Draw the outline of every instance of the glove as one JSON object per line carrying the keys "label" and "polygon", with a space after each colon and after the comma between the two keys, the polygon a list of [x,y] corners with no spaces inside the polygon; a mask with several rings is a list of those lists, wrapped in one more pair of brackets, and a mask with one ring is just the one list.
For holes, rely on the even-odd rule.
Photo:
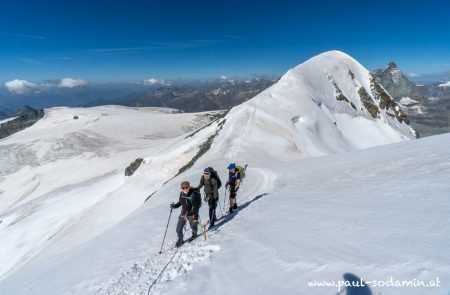
{"label": "glove", "polygon": [[175,204],[173,203],[171,203],[170,206],[171,209],[174,209],[175,208]]}

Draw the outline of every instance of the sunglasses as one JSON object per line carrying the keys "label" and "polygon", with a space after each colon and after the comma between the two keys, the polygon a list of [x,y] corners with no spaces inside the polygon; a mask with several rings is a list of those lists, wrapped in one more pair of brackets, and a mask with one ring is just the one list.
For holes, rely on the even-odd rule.
{"label": "sunglasses", "polygon": [[204,175],[210,175],[210,173],[206,173],[205,171]]}
{"label": "sunglasses", "polygon": [[189,189],[189,187],[181,187],[182,190]]}

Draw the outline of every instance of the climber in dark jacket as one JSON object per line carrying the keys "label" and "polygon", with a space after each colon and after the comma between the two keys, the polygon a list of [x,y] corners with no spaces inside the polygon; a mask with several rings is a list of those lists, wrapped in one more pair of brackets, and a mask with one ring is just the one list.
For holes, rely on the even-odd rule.
{"label": "climber in dark jacket", "polygon": [[225,186],[225,189],[229,187],[230,197],[229,195],[230,200],[230,204],[229,213],[233,213],[233,209],[237,209],[236,194],[240,186],[241,181],[241,177],[240,173],[235,164],[236,163],[232,163],[228,166],[229,174],[229,178]]}
{"label": "climber in dark jacket", "polygon": [[170,208],[179,208],[181,205],[181,212],[178,221],[176,230],[178,238],[176,245],[178,247],[183,244],[183,229],[186,222],[189,222],[192,230],[192,235],[191,240],[197,238],[197,229],[199,214],[199,210],[201,203],[201,196],[199,191],[191,187],[189,181],[183,181],[181,184],[181,191],[179,197],[179,202],[170,204]]}
{"label": "climber in dark jacket", "polygon": [[209,219],[210,223],[209,228],[213,227],[217,219],[216,214],[216,210],[218,202],[219,195],[218,190],[218,183],[215,178],[211,177],[213,170],[209,167],[204,169],[204,173],[200,180],[199,185],[195,189],[199,190],[204,187],[205,196],[204,200],[208,202],[209,210]]}

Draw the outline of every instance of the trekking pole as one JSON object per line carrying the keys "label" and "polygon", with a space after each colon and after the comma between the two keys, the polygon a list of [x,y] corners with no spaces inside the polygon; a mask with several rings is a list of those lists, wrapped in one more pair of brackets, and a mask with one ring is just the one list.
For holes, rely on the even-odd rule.
{"label": "trekking pole", "polygon": [[168,228],[170,221],[171,216],[173,209],[174,208],[171,208],[167,224],[165,231],[164,237],[162,243],[161,248],[159,254],[162,254],[162,250],[166,236]]}
{"label": "trekking pole", "polygon": [[201,224],[203,232],[204,240],[206,241],[207,240],[206,233],[206,225],[208,224],[204,223],[206,224]]}
{"label": "trekking pole", "polygon": [[223,213],[222,207],[220,205],[220,197],[218,198],[217,207],[219,207],[221,215],[221,218],[224,214]]}
{"label": "trekking pole", "polygon": [[206,225],[208,224],[201,224],[203,232],[204,240],[206,241],[207,240],[206,233]]}
{"label": "trekking pole", "polygon": [[225,212],[226,207],[225,209],[225,203],[226,205],[225,201],[226,203],[227,190],[225,187],[225,193],[224,200],[223,209]]}
{"label": "trekking pole", "polygon": [[205,241],[206,241],[206,227],[207,223],[203,224],[200,218],[199,219],[199,224],[198,224],[201,228]]}

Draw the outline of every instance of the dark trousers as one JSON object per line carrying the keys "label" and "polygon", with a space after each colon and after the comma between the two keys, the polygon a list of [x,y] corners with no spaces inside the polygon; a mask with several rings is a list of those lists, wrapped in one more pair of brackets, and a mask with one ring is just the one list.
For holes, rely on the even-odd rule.
{"label": "dark trousers", "polygon": [[217,201],[219,200],[212,198],[211,197],[208,201],[209,209],[209,217],[210,225],[214,225],[214,223],[217,219],[216,215]]}
{"label": "dark trousers", "polygon": [[197,233],[197,228],[198,222],[194,222],[193,216],[188,216],[187,219],[183,216],[180,216],[178,220],[176,231],[177,233],[178,239],[183,239],[183,229],[188,219],[191,229],[192,229],[192,233],[196,235]]}
{"label": "dark trousers", "polygon": [[234,185],[231,185],[229,191],[230,195],[228,196],[232,199],[235,199],[236,198],[236,194],[238,190]]}

